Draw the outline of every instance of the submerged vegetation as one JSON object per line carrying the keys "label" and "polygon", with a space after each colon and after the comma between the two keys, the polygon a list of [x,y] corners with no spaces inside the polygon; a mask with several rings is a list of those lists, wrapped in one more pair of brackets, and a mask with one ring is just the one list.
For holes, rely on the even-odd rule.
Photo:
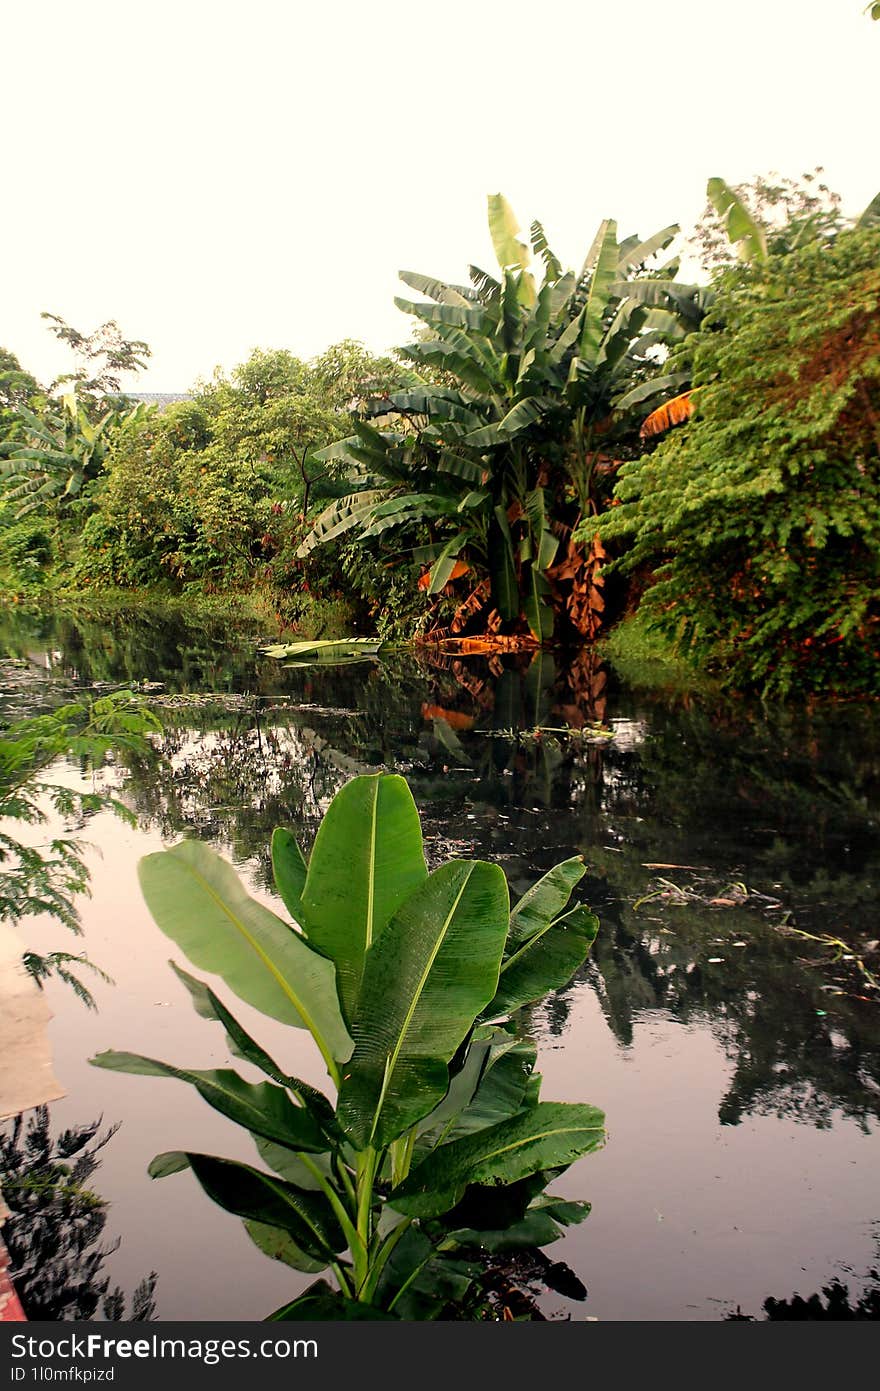
{"label": "submerged vegetation", "polygon": [[292,924],[248,896],[230,866],[203,845],[191,840],[141,861],[141,886],[155,921],[196,966],[219,975],[239,997],[269,1017],[311,1033],[337,1095],[335,1103],[274,1061],[206,984],[175,966],[200,1016],[223,1025],[231,1050],[270,1079],[253,1085],[232,1069],[193,1071],[128,1052],[106,1052],[92,1060],[101,1068],[188,1081],[210,1105],[250,1133],[267,1170],[201,1153],[173,1152],[156,1156],[149,1171],[157,1179],[189,1167],[209,1198],[243,1219],[249,1236],[264,1253],[310,1275],[330,1270],[336,1287],[320,1279],[271,1319],[436,1318],[461,1306],[481,1268],[479,1256],[542,1246],[588,1215],[590,1205],[545,1193],[549,1181],[604,1142],[603,1114],[590,1105],[541,1101],[533,1044],[519,1035],[512,1014],[567,983],[589,953],[598,925],[590,911],[568,902],[585,869],[579,856],[554,866],[512,907],[501,867],[479,860],[452,860],[427,872],[419,817],[406,781],[395,775],[354,777],[332,799],[307,862],[291,832],[278,828],[271,839],[274,881]]}

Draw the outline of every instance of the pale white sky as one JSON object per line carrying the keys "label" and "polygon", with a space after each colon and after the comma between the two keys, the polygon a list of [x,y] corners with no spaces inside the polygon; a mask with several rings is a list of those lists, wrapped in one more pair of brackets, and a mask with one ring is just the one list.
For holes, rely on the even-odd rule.
{"label": "pale white sky", "polygon": [[617,216],[621,233],[649,234],[674,220],[689,228],[701,211],[709,175],[737,182],[770,170],[794,176],[821,163],[848,212],[859,212],[880,188],[876,134],[880,63],[880,25],[863,16],[864,0],[464,0],[412,0],[77,0],[27,0],[4,8],[1,33],[5,122],[0,341],[44,380],[68,363],[38,316],[45,308],[87,332],[109,317],[154,349],[141,389],[186,390],[196,378],[243,360],[254,347],[285,347],[306,358],[345,336],[382,350],[408,338],[408,320],[393,306],[399,268],[462,280],[469,260],[493,266],[485,218],[486,193],[505,192],[525,229],[538,216],[563,262],[579,265],[602,216]]}

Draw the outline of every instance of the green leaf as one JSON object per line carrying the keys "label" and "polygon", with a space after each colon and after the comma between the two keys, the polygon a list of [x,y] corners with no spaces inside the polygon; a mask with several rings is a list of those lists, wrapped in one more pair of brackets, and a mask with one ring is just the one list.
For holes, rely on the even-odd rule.
{"label": "green leaf", "polygon": [[336,500],[328,506],[313,523],[307,535],[295,553],[298,558],[304,558],[318,545],[330,541],[364,523],[371,513],[375,505],[388,495],[384,489],[373,489],[353,493]]}
{"label": "green leaf", "polygon": [[257,1221],[245,1220],[243,1224],[246,1232],[255,1245],[267,1256],[300,1271],[308,1273],[317,1273],[326,1268],[328,1260],[306,1254],[296,1243],[289,1232]]}
{"label": "green leaf", "polygon": [[516,267],[524,270],[528,268],[531,259],[528,247],[516,238],[520,229],[514,214],[506,199],[499,193],[488,195],[488,216],[489,228],[497,261],[502,270]]}
{"label": "green leaf", "polygon": [[189,1155],[180,1151],[169,1151],[155,1156],[148,1167],[149,1176],[154,1179],[166,1177],[185,1170],[190,1167]]}
{"label": "green leaf", "polygon": [[551,403],[542,397],[528,397],[516,403],[500,421],[492,423],[471,432],[466,437],[467,445],[476,448],[489,447],[513,438],[539,421],[545,416]]}
{"label": "green leaf", "polygon": [[502,619],[511,622],[519,616],[519,598],[510,529],[505,509],[497,505],[494,510],[494,524],[490,529],[489,560],[493,600]]}
{"label": "green leaf", "polygon": [[449,1083],[448,1065],[479,1012],[492,997],[496,988],[509,911],[507,883],[500,867],[479,861],[454,861],[441,866],[407,898],[367,956],[355,1032],[355,1049],[343,1076],[338,1109],[339,1119],[357,1147],[385,1146],[429,1113],[445,1093]]}
{"label": "green leaf", "polygon": [[337,1130],[334,1110],[328,1099],[318,1090],[297,1078],[286,1073],[246,1031],[209,987],[190,975],[171,960],[171,967],[190,993],[199,1016],[223,1024],[232,1053],[249,1062],[291,1092],[327,1133],[332,1134]]}
{"label": "green leaf", "polygon": [[340,1012],[333,964],[316,954],[289,926],[247,894],[231,866],[198,841],[185,841],[172,849],[144,857],[139,864],[139,877],[144,898],[155,921],[197,967],[219,974],[239,997],[271,1017],[288,1024],[310,1029],[333,1076],[339,1074],[334,1062],[349,1057],[352,1045]]}
{"label": "green leaf", "polygon": [[479,305],[465,303],[464,307],[448,304],[433,304],[414,302],[395,296],[394,305],[403,312],[419,319],[430,327],[435,328],[444,325],[484,334],[491,332],[491,321],[484,309]]}
{"label": "green leaf", "polygon": [[517,1039],[514,1035],[498,1033],[493,1041],[476,1090],[468,1105],[461,1112],[449,1133],[449,1138],[454,1138],[493,1126],[514,1115],[528,1104],[527,1093],[535,1075],[536,1047],[530,1041]]}
{"label": "green leaf", "polygon": [[301,1296],[276,1310],[264,1320],[271,1322],[288,1321],[327,1322],[352,1321],[398,1321],[395,1315],[385,1312],[374,1305],[349,1299],[323,1281],[319,1281]]}
{"label": "green leaf", "polygon": [[293,1104],[283,1088],[267,1082],[256,1084],[247,1082],[231,1069],[200,1071],[183,1069],[137,1054],[108,1050],[90,1059],[92,1065],[110,1070],[140,1075],[171,1078],[192,1084],[207,1103],[231,1120],[254,1133],[301,1151],[318,1153],[328,1149],[328,1140],[308,1111]]}
{"label": "green leaf", "polygon": [[562,265],[549,246],[543,226],[538,220],[534,220],[531,225],[530,232],[530,240],[534,253],[540,256],[544,264],[546,280],[554,282],[558,281],[562,275]]}
{"label": "green leaf", "polygon": [[531,1210],[541,1210],[547,1212],[556,1221],[565,1226],[577,1225],[585,1220],[591,1212],[591,1203],[584,1201],[568,1200],[561,1197],[545,1193],[536,1198],[531,1205]]}
{"label": "green leaf", "polygon": [[[872,200],[857,220],[856,226],[863,229],[880,226],[880,192]],[[880,17],[880,4],[874,7],[878,10],[878,14],[875,14],[875,18]]]}
{"label": "green leaf", "polygon": [[395,1247],[382,1273],[377,1289],[377,1300],[401,1319],[419,1322],[436,1319],[448,1304],[460,1305],[480,1267],[435,1249],[422,1231],[413,1225]]}
{"label": "green leaf", "polygon": [[410,892],[427,878],[419,816],[406,781],[400,776],[379,774],[354,777],[337,793],[323,818],[311,854],[301,903],[309,942],[335,963],[340,998],[347,1020],[355,1020],[365,956],[371,946],[379,941],[390,919]]}
{"label": "green leaf", "polygon": [[623,276],[628,268],[641,265],[657,252],[667,247],[679,232],[680,228],[678,224],[672,224],[642,242],[637,241],[624,252],[621,246],[622,254],[617,263],[617,271],[619,275]]}
{"label": "green leaf", "polygon": [[466,533],[462,533],[454,537],[444,546],[432,568],[428,594],[433,595],[440,593],[450,579],[458,556],[468,539]]}
{"label": "green leaf", "polygon": [[308,1154],[308,1163],[304,1156],[306,1152],[299,1153],[256,1134],[252,1136],[261,1161],[282,1178],[299,1188],[309,1191],[322,1191],[321,1176],[325,1180],[331,1180],[331,1163],[329,1154]]}
{"label": "green leaf", "polygon": [[401,271],[397,274],[405,284],[441,304],[451,305],[467,308],[471,305],[472,301],[455,288],[445,283],[414,272]]}
{"label": "green leaf", "polygon": [[503,1252],[539,1248],[552,1243],[562,1235],[561,1230],[549,1213],[530,1209],[520,1221],[496,1230],[484,1230],[473,1228],[458,1229],[449,1233],[449,1237],[464,1247],[477,1247],[494,1254]]}
{"label": "green leaf", "polygon": [[712,177],[707,182],[707,195],[720,218],[730,241],[735,246],[740,259],[747,261],[767,262],[768,257],[766,234],[763,227],[753,218],[745,204],[728,184],[722,178]]}
{"label": "green leaf", "polygon": [[313,1258],[332,1258],[333,1254],[345,1249],[345,1237],[328,1200],[321,1194],[303,1191],[280,1179],[234,1161],[194,1152],[176,1152],[157,1156],[148,1168],[151,1177],[162,1177],[188,1166],[207,1195],[222,1208],[243,1218],[279,1228],[290,1233],[301,1250]]}
{"label": "green leaf", "polygon": [[526,1004],[542,998],[550,991],[562,988],[586,959],[598,931],[598,921],[585,907],[579,905],[537,931],[502,964],[497,994],[486,1011],[487,1016],[505,1015]]}
{"label": "green leaf", "polygon": [[271,854],[274,882],[285,906],[295,922],[300,923],[301,905],[301,897],[307,874],[307,864],[300,848],[293,834],[285,828],[278,827],[273,830],[271,842]]}
{"label": "green leaf", "polygon": [[617,225],[613,219],[606,219],[602,225],[604,229],[595,266],[592,273],[583,319],[583,326],[578,351],[579,358],[590,367],[595,366],[602,340],[602,325],[612,294],[612,288],[617,272],[618,250],[616,235]]}
{"label": "green leaf", "polygon": [[550,587],[536,564],[531,564],[528,568],[527,584],[524,599],[524,613],[533,636],[540,642],[547,642],[552,637],[554,625],[554,615],[552,607],[547,601],[550,596]]}
{"label": "green leaf", "polygon": [[440,1216],[454,1206],[462,1197],[469,1184],[511,1184],[540,1170],[564,1168],[580,1156],[598,1149],[604,1141],[603,1114],[594,1107],[562,1103],[540,1103],[529,1110],[499,1124],[441,1146],[430,1153],[390,1195],[389,1202],[399,1212],[418,1217]]}
{"label": "green leaf", "polygon": [[586,872],[582,856],[575,856],[557,864],[534,884],[529,889],[519,900],[511,912],[508,948],[517,947],[538,931],[545,927],[565,909],[574,888]]}
{"label": "green leaf", "polygon": [[678,372],[668,374],[645,381],[630,390],[613,402],[614,410],[621,413],[662,393],[686,386],[692,378],[689,372]]}
{"label": "green leaf", "polygon": [[435,1143],[438,1136],[446,1137],[459,1117],[471,1105],[490,1056],[494,1034],[492,1030],[485,1030],[485,1037],[474,1037],[470,1043],[463,1063],[450,1079],[448,1090],[436,1107],[418,1123],[418,1134]]}

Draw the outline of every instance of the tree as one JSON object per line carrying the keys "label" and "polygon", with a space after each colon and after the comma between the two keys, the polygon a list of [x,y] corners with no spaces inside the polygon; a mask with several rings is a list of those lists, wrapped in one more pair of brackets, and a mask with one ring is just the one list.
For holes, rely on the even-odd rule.
{"label": "tree", "polygon": [[785,253],[814,238],[832,239],[846,224],[841,208],[841,197],[824,182],[822,167],[795,178],[784,177],[774,173],[756,176],[747,182],[732,186],[718,178],[709,179],[706,206],[690,240],[704,268],[714,274],[746,259]]}
{"label": "tree", "polygon": [[688,426],[664,441],[656,451],[623,467],[611,513],[584,526],[582,534],[629,545],[623,567],[653,574],[641,607],[652,622],[738,687],[782,694],[792,689],[874,692],[880,668],[880,229],[864,226],[841,232],[832,244],[818,240],[725,279],[707,328],[692,340],[696,412]]}
{"label": "tree", "polygon": [[16,508],[17,518],[52,503],[62,510],[82,494],[87,485],[95,481],[103,469],[112,432],[122,421],[133,413],[141,419],[148,412],[142,403],[132,408],[122,404],[111,405],[98,419],[91,420],[87,406],[71,391],[59,402],[49,400],[39,412],[19,405],[11,431],[0,446],[0,476],[6,477],[5,496]]}
{"label": "tree", "polygon": [[75,575],[85,583],[150,584],[158,581],[229,580],[248,582],[274,565],[282,583],[301,535],[310,496],[331,470],[315,460],[316,448],[349,432],[351,400],[365,385],[382,390],[406,380],[406,370],[387,359],[373,357],[359,344],[345,342],[334,346],[311,364],[284,350],[256,350],[244,364],[197,385],[193,400],[175,403],[161,415],[141,415],[114,433],[99,480],[89,493],[94,512],[85,525]]}
{"label": "tree", "polygon": [[58,315],[45,312],[40,316],[48,322],[51,332],[70,347],[79,363],[74,370],[59,377],[50,385],[50,393],[54,393],[58,387],[71,386],[92,415],[106,408],[102,398],[120,395],[122,375],[143,370],[152,353],[145,341],[125,339],[116,322],[112,320],[101,325],[90,334],[85,334],[69,325]]}
{"label": "tree", "polygon": [[[679,383],[679,378],[659,377],[650,350],[687,332],[702,316],[696,290],[675,283],[676,260],[661,268],[662,280],[650,280],[651,304],[632,297],[633,276],[670,245],[678,229],[672,225],[645,241],[633,236],[618,244],[616,222],[603,221],[580,273],[563,270],[538,221],[531,226],[531,249],[520,242],[514,215],[502,195],[489,196],[489,223],[501,279],[471,265],[468,285],[454,285],[402,271],[403,283],[429,298],[395,302],[424,326],[419,338],[399,351],[418,368],[421,380],[415,388],[376,396],[361,409],[354,434],[318,456],[347,468],[348,492],[320,516],[299,554],[356,529],[364,541],[397,533],[419,562],[430,565],[429,596],[439,593],[456,573],[469,573],[479,580],[472,595],[487,595],[488,622],[531,631],[535,639],[593,635],[601,607],[596,557],[583,554],[570,540],[577,520],[596,511],[617,455],[632,441],[633,410],[638,404]],[[533,257],[544,267],[540,288],[531,268]]]}
{"label": "tree", "polygon": [[35,378],[22,368],[18,358],[8,350],[0,347],[0,437],[4,430],[4,422],[9,411],[11,418],[17,409],[39,393],[40,388]]}

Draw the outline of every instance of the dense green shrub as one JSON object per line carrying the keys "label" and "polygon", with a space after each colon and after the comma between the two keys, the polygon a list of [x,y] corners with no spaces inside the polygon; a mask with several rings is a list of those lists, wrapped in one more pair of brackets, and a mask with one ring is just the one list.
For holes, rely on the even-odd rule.
{"label": "dense green shrub", "polygon": [[833,244],[814,244],[771,260],[763,270],[733,272],[724,280],[711,322],[692,340],[696,417],[646,456],[623,466],[612,511],[583,528],[609,544],[627,542],[623,568],[653,573],[640,611],[687,651],[741,689],[876,692],[880,668],[880,230],[842,232]]}
{"label": "dense green shrub", "polygon": [[[117,433],[102,476],[89,492],[73,576],[78,585],[110,584],[126,587],[202,582],[216,586],[261,584],[295,596],[302,591],[304,609],[312,604],[313,584],[295,554],[308,524],[303,514],[327,483],[327,469],[312,458],[317,447],[344,436],[350,427],[349,408],[356,391],[399,382],[403,370],[389,360],[374,358],[359,345],[345,341],[308,364],[283,351],[255,351],[247,362],[199,387],[193,400],[173,404],[164,414],[140,418]],[[334,603],[340,596],[322,589],[321,596]],[[331,566],[330,579],[338,583],[338,567]]]}

